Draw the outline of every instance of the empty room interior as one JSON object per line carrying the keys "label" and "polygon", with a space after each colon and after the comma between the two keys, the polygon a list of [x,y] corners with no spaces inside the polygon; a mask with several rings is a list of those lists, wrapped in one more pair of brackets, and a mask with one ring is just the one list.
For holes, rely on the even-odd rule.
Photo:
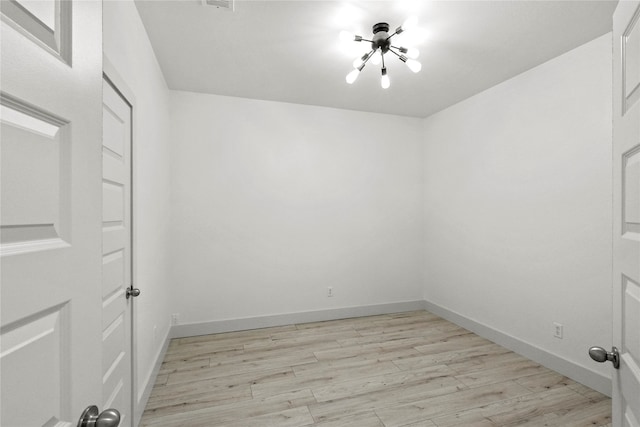
{"label": "empty room interior", "polygon": [[[637,273],[637,249],[616,249],[616,229],[637,248],[640,221],[640,150],[627,148],[621,164],[614,143],[618,103],[636,119],[640,95],[640,35],[637,1],[277,1],[221,0],[53,2],[52,15],[38,1],[3,1],[2,132],[5,140],[27,138],[20,116],[31,116],[54,127],[50,138],[60,151],[40,156],[3,142],[2,415],[2,426],[47,425],[53,420],[75,421],[84,407],[116,408],[123,426],[507,426],[639,426],[640,389],[626,387],[617,373],[640,366],[640,283],[628,272],[622,297],[622,346],[617,342],[617,258]],[[83,281],[82,288],[68,288],[73,297],[23,295],[23,287],[50,280],[63,265],[65,261],[77,272],[59,282]],[[99,73],[66,86],[66,76],[36,91],[30,68],[50,75],[95,68]],[[90,122],[102,143],[78,150],[79,120]],[[59,51],[34,29],[39,25],[51,26]],[[32,384],[48,403],[34,412]],[[631,24],[615,24],[620,9],[630,9]],[[21,154],[33,180],[20,180],[26,169],[10,159]],[[619,66],[624,72],[622,102],[616,98]],[[624,32],[621,63],[616,25]],[[20,364],[20,359],[44,367],[33,370]],[[51,332],[51,341],[36,330],[40,326]],[[48,174],[49,156],[58,168]],[[54,175],[59,187],[46,187]]]}

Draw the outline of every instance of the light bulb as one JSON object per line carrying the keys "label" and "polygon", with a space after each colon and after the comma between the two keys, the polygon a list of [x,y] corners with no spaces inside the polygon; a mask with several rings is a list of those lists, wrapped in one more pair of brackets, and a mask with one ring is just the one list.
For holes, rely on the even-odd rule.
{"label": "light bulb", "polygon": [[346,42],[351,42],[355,41],[358,42],[362,41],[362,36],[356,35],[347,31],[342,31],[340,32],[339,37],[341,41]]}
{"label": "light bulb", "polygon": [[341,40],[346,42],[355,40],[355,35],[347,31],[343,31],[345,30],[341,31],[339,36]]}
{"label": "light bulb", "polygon": [[419,52],[417,49],[413,48],[399,47],[398,49],[401,53],[405,54],[405,57],[409,57],[410,58],[415,59],[419,56]]}
{"label": "light bulb", "polygon": [[406,53],[407,57],[414,59],[418,58],[420,53],[419,54],[419,50],[414,48],[407,48],[407,52]]}
{"label": "light bulb", "polygon": [[407,31],[410,30],[416,26],[417,22],[417,17],[415,16],[411,16],[404,21],[401,27],[402,27],[403,31]]}
{"label": "light bulb", "polygon": [[357,68],[361,66],[363,62],[361,58],[356,58],[352,63],[354,68]]}
{"label": "light bulb", "polygon": [[346,76],[346,82],[349,84],[353,84],[358,77],[360,73],[361,69],[357,68],[353,70]]}
{"label": "light bulb", "polygon": [[415,73],[417,73],[420,71],[422,67],[421,63],[415,60],[411,59],[407,59],[406,61],[406,65],[407,65],[409,69]]}
{"label": "light bulb", "polygon": [[387,76],[387,72],[386,68],[383,68],[382,70],[381,83],[381,87],[384,89],[386,89],[390,87],[390,80],[388,74]]}

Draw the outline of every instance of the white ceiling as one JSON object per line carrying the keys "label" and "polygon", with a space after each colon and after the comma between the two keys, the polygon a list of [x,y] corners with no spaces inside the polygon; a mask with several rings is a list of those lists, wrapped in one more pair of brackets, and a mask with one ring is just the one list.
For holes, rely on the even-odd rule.
{"label": "white ceiling", "polygon": [[[158,1],[136,0],[137,6],[168,84],[171,89],[419,117],[425,117],[557,56],[610,31],[612,14],[617,1],[402,1],[236,0],[234,12],[203,5],[200,0]],[[372,25],[378,22],[388,22],[393,30],[411,15],[418,16],[418,30],[396,36],[397,44],[410,44],[420,50],[421,73],[415,74],[396,58],[386,58],[391,87],[385,90],[380,87],[380,67],[368,63],[353,86],[345,83],[345,76],[352,68],[352,60],[369,50],[369,43],[341,42],[338,37],[340,30],[348,30],[370,39]]]}

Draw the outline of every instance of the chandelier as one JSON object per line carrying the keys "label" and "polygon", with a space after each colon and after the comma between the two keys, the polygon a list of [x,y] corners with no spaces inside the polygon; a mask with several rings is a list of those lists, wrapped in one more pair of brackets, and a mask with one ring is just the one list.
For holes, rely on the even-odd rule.
{"label": "chandelier", "polygon": [[408,30],[415,25],[415,18],[410,18],[397,28],[393,34],[389,35],[390,24],[382,22],[373,25],[373,36],[371,40],[365,39],[361,36],[352,34],[345,31],[341,32],[340,37],[344,41],[371,42],[371,50],[360,57],[355,59],[353,63],[354,68],[346,77],[347,84],[353,84],[358,77],[360,73],[370,59],[376,65],[381,62],[381,86],[385,89],[390,86],[390,81],[385,64],[385,55],[390,52],[396,56],[407,65],[409,69],[415,73],[419,72],[422,67],[421,63],[415,60],[419,54],[418,50],[401,46],[394,46],[391,39],[396,35]]}

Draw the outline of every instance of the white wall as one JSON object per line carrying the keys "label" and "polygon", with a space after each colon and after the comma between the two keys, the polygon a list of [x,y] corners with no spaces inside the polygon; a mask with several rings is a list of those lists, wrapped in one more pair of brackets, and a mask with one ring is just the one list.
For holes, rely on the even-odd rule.
{"label": "white wall", "polygon": [[[421,121],[417,119],[273,102],[182,92],[171,92],[172,119],[172,271],[174,312],[179,313],[181,323],[204,322],[417,300],[422,300],[422,203],[422,155],[419,137]],[[327,286],[333,287],[335,297],[327,298]]]}
{"label": "white wall", "polygon": [[[610,366],[597,365],[588,358],[587,349],[592,345],[611,346],[611,259],[612,199],[611,190],[612,94],[611,89],[612,39],[608,34],[428,118],[424,120],[425,218],[425,300],[609,378]],[[553,338],[554,322],[564,324],[564,339]]]}
{"label": "white wall", "polygon": [[135,97],[134,114],[133,156],[134,166],[133,186],[134,196],[134,254],[136,266],[134,273],[134,285],[141,289],[141,296],[134,301],[134,331],[137,348],[137,400],[141,400],[159,354],[164,340],[169,331],[170,291],[172,284],[169,279],[170,260],[168,256],[170,245],[169,241],[170,185],[169,92],[145,31],[133,1],[104,1],[104,53]]}
{"label": "white wall", "polygon": [[[168,91],[132,0],[104,3],[105,54],[135,94],[137,106],[135,129],[137,282],[144,296],[137,300],[138,398],[147,384],[168,329],[168,313],[178,313],[183,324],[419,300],[423,299],[607,377],[609,367],[591,363],[585,351],[592,344],[611,346],[611,35],[604,36],[424,120],[220,96]],[[553,338],[553,321],[564,324],[564,340]],[[333,286],[335,297],[326,298],[327,286]]]}

